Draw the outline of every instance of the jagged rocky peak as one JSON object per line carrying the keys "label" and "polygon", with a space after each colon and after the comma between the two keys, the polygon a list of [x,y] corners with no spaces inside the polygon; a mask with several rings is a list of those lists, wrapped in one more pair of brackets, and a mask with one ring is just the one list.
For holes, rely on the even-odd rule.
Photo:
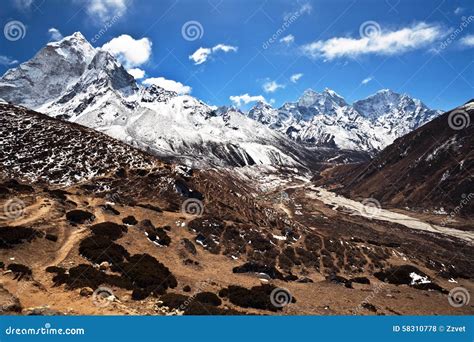
{"label": "jagged rocky peak", "polygon": [[6,100],[14,103],[19,104],[32,108],[37,108],[46,102],[51,101],[59,97],[65,90],[73,85],[81,76],[94,56],[96,51],[87,41],[82,34],[76,33],[71,36],[66,37],[60,41],[48,44],[43,48],[30,60],[13,69],[8,70],[0,79],[0,96]]}
{"label": "jagged rocky peak", "polygon": [[249,111],[248,116],[288,136],[294,140],[321,146],[327,146],[328,142],[340,148],[370,151],[380,150],[391,143],[397,138],[424,124],[439,115],[439,111],[429,109],[420,100],[414,99],[406,94],[399,94],[386,88],[370,96],[351,105],[346,102],[344,98],[331,89],[326,88],[320,93],[308,88],[296,102],[288,102],[278,109],[274,109],[267,104],[258,104]]}
{"label": "jagged rocky peak", "polygon": [[141,101],[146,102],[167,102],[172,98],[178,96],[178,93],[171,91],[165,89],[156,85],[151,85],[145,89],[142,95]]}
{"label": "jagged rocky peak", "polygon": [[81,60],[87,64],[91,61],[96,52],[96,50],[87,40],[82,34],[81,32],[76,32],[69,36],[65,37],[60,41],[48,43],[45,48],[47,50],[55,50],[59,55],[60,53],[63,57],[72,58],[76,57]]}
{"label": "jagged rocky peak", "polygon": [[363,116],[372,121],[388,119],[402,119],[410,125],[410,128],[414,128],[432,119],[441,113],[438,111],[429,109],[422,101],[413,98],[407,94],[401,94],[388,89],[383,89],[365,99],[354,102],[353,107]]}
{"label": "jagged rocky peak", "polygon": [[336,105],[337,106],[346,106],[347,104],[345,100],[333,90],[325,88],[321,94],[311,89],[305,90],[303,94],[298,101],[298,105],[302,107],[328,107]]}
{"label": "jagged rocky peak", "polygon": [[256,120],[264,124],[271,124],[276,120],[278,115],[278,111],[274,109],[271,105],[262,101],[258,101],[256,105],[249,110],[248,115],[249,118]]}
{"label": "jagged rocky peak", "polygon": [[92,71],[98,79],[105,79],[109,86],[116,90],[118,90],[130,93],[138,90],[138,87],[133,76],[129,74],[121,64],[117,60],[117,59],[108,52],[104,50],[99,49],[94,57],[88,67],[88,71]]}

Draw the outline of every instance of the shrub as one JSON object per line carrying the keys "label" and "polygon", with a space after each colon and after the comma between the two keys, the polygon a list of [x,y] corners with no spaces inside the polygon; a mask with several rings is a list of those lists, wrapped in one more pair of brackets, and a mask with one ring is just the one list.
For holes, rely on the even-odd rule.
{"label": "shrub", "polygon": [[88,221],[93,221],[95,218],[93,214],[87,211],[76,209],[66,213],[66,219],[71,222],[74,223],[79,224],[83,224]]}
{"label": "shrub", "polygon": [[122,237],[124,233],[128,232],[128,228],[126,226],[117,224],[112,222],[104,222],[102,223],[96,224],[94,225],[90,228],[93,233],[94,234],[98,236],[102,236],[106,237],[111,240],[116,240],[121,237]]}

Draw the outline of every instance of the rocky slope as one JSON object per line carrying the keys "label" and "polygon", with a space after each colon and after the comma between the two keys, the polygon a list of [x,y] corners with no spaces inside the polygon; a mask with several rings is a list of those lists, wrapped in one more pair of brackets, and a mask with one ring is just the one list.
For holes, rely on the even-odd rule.
{"label": "rocky slope", "polygon": [[380,153],[371,162],[349,166],[342,166],[326,171],[326,180],[330,179],[341,184],[341,192],[352,197],[373,197],[385,205],[396,207],[407,207],[421,209],[431,208],[443,213],[455,213],[452,215],[473,215],[474,184],[472,172],[474,165],[474,128],[472,124],[474,117],[474,101],[457,108],[438,117],[429,123],[398,139]]}
{"label": "rocky slope", "polygon": [[353,105],[349,105],[342,97],[332,90],[326,89],[320,94],[308,88],[297,102],[286,103],[276,110],[267,104],[260,102],[249,111],[248,116],[288,136],[296,141],[318,146],[326,146],[363,151],[376,152],[391,144],[395,139],[404,135],[428,122],[440,114],[439,111],[431,110],[419,100],[412,98],[405,94],[398,94],[389,90],[382,90],[364,100],[356,101]]}
{"label": "rocky slope", "polygon": [[311,196],[310,182],[300,176],[268,175],[257,173],[256,177],[239,174],[244,169],[199,171],[163,162],[150,155],[88,128],[48,117],[22,108],[2,104],[0,108],[2,146],[6,151],[0,162],[0,266],[0,312],[12,314],[146,314],[157,315],[206,314],[472,314],[472,306],[450,306],[447,291],[458,285],[473,290],[472,250],[464,241],[429,232],[409,230],[404,226],[348,214],[327,206]]}

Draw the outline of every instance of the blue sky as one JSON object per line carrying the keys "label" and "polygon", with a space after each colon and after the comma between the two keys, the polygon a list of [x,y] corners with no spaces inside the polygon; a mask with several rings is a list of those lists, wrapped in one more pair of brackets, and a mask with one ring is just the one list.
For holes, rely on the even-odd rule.
{"label": "blue sky", "polygon": [[[296,100],[307,87],[321,92],[326,87],[333,89],[350,102],[363,98],[383,88],[409,94],[420,99],[432,108],[447,109],[457,106],[474,97],[474,5],[473,1],[369,0],[362,1],[218,0],[71,0],[2,0],[0,19],[4,32],[0,37],[0,73],[30,58],[49,41],[80,31],[94,46],[106,48],[120,58],[121,62],[146,84],[156,83],[197,97],[212,105],[239,103],[245,108],[260,98],[277,106],[287,101]],[[18,38],[13,31],[6,32],[16,20],[25,27]]]}

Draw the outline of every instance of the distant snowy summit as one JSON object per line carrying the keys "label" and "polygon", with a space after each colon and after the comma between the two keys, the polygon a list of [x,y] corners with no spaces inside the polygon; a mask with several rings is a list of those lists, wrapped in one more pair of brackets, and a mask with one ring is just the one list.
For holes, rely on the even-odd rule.
{"label": "distant snowy summit", "polygon": [[384,89],[365,99],[357,101],[350,105],[342,97],[332,90],[326,88],[321,94],[311,89],[306,90],[297,102],[289,102],[278,108],[274,108],[270,105],[262,102],[257,103],[248,113],[249,117],[262,123],[288,136],[293,140],[308,144],[366,151],[374,151],[381,150],[398,138],[430,121],[442,113],[441,111],[431,110],[419,100],[412,98],[405,94],[400,94]]}
{"label": "distant snowy summit", "polygon": [[196,166],[211,165],[235,166],[262,165],[307,166],[315,161],[320,162],[338,156],[338,160],[350,161],[360,158],[352,152],[346,156],[342,150],[372,152],[382,149],[396,138],[409,132],[437,116],[440,112],[430,110],[418,100],[386,90],[350,105],[334,91],[327,89],[320,93],[310,90],[305,91],[297,102],[289,102],[276,110],[266,103],[258,103],[246,114],[233,107],[213,107],[189,95],[181,95],[154,85],[147,87],[140,85],[109,52],[93,47],[79,31],[57,42],[47,44],[30,60],[6,72],[0,80],[0,98],[15,104],[21,105],[55,117],[85,125],[160,156],[173,158]]}

